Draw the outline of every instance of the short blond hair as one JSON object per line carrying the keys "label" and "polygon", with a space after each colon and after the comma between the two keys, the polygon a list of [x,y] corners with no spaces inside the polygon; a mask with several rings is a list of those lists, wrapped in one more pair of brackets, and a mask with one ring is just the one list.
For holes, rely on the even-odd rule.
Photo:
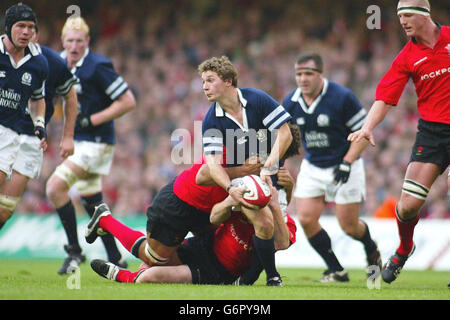
{"label": "short blond hair", "polygon": [[67,30],[80,30],[85,32],[86,36],[89,36],[90,29],[85,20],[81,17],[69,17],[66,21],[62,29],[61,36],[63,38],[65,37]]}

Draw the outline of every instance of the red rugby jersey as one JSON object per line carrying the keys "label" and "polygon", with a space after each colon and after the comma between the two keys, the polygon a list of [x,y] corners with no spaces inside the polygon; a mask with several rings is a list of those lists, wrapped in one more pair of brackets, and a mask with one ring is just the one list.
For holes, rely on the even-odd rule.
{"label": "red rugby jersey", "polygon": [[[230,218],[219,226],[216,232],[214,244],[214,251],[218,259],[225,268],[232,274],[238,276],[242,274],[244,270],[250,266],[251,262],[251,251],[253,248],[253,240],[254,228],[241,212],[233,212]],[[287,214],[286,216],[291,246],[296,240],[296,226],[294,220]]]}
{"label": "red rugby jersey", "polygon": [[229,194],[221,187],[216,185],[212,186],[201,186],[196,183],[196,176],[202,165],[205,163],[204,158],[193,164],[191,168],[183,171],[175,180],[173,188],[175,195],[183,201],[196,208],[205,212],[210,213],[213,207],[216,203],[220,202],[226,198]]}
{"label": "red rugby jersey", "polygon": [[423,120],[428,121],[450,124],[450,26],[440,26],[440,34],[433,49],[419,43],[414,43],[411,39],[404,47],[394,60],[391,67],[381,80],[378,85],[376,92],[376,100],[381,100],[392,105],[397,105],[406,84],[411,77],[413,81],[418,98],[417,105],[420,116]]}

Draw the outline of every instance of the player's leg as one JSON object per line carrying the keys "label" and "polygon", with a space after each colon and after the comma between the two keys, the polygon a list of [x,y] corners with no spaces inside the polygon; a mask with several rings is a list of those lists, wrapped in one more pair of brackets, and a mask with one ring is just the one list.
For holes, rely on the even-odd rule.
{"label": "player's leg", "polygon": [[325,209],[326,204],[323,195],[319,197],[311,198],[296,198],[296,208],[299,221],[310,244],[313,248],[322,258],[327,266],[327,270],[324,272],[324,276],[321,281],[325,282],[336,281],[348,281],[348,275],[338,260],[332,249],[331,239],[325,229],[323,229],[319,222],[319,218]]}
{"label": "player's leg", "polygon": [[69,254],[58,271],[59,274],[64,274],[73,272],[73,265],[75,268],[79,264],[85,261],[86,257],[82,254],[82,250],[78,240],[77,227],[75,208],[69,196],[69,189],[81,178],[87,176],[87,172],[79,166],[67,159],[62,164],[57,167],[47,182],[46,187],[46,192],[48,197],[52,203],[61,221],[68,240],[68,244],[64,246],[64,250]]}
{"label": "player's leg", "polygon": [[410,162],[407,169],[401,195],[396,208],[396,218],[400,243],[395,253],[388,261],[383,268],[382,275],[384,281],[389,283],[395,280],[398,276],[406,261],[414,250],[414,244],[413,240],[414,230],[420,218],[419,212],[426,200],[429,191],[432,185],[441,172],[441,167],[433,163],[414,162]]}
{"label": "player's leg", "polygon": [[[103,202],[102,189],[102,176],[98,174],[90,174],[82,180],[77,181],[75,185],[81,196],[83,206],[90,217],[94,215],[95,208]],[[127,262],[123,259],[114,239],[114,237],[110,234],[101,235],[101,239],[105,248],[107,256],[109,261],[123,268],[127,267]]]}
{"label": "player's leg", "polygon": [[242,212],[253,225],[255,230],[255,233],[253,237],[253,243],[254,249],[266,273],[267,285],[272,286],[282,286],[281,278],[276,268],[275,257],[275,248],[273,235],[274,229],[274,225],[272,213],[268,207],[266,207],[259,210],[251,210],[246,208],[242,208]]}
{"label": "player's leg", "polygon": [[24,192],[26,188],[29,178],[13,170],[11,180],[5,182],[4,184],[0,185],[0,229],[12,215]]}
{"label": "player's leg", "polygon": [[368,266],[374,265],[382,268],[381,256],[376,243],[372,238],[367,224],[359,218],[361,203],[349,203],[347,204],[336,204],[336,216],[342,229],[346,234],[359,241],[363,244],[365,250]]}

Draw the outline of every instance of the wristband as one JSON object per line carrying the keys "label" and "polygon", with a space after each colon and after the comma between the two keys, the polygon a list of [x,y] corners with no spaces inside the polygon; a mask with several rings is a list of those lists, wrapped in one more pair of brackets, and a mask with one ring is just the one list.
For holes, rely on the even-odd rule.
{"label": "wristband", "polygon": [[226,189],[226,190],[228,194],[230,190],[233,186],[231,183],[230,184]]}
{"label": "wristband", "polygon": [[44,117],[40,116],[38,116],[34,121],[34,126],[38,126],[45,127],[45,121]]}

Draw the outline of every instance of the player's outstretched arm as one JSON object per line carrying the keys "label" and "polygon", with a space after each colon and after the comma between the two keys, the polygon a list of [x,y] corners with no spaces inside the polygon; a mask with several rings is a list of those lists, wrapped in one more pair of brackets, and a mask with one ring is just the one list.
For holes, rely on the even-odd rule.
{"label": "player's outstretched arm", "polygon": [[210,220],[211,224],[218,225],[227,220],[231,215],[231,207],[240,204],[236,201],[230,196],[227,197],[227,198],[220,202],[214,205],[210,214]]}
{"label": "player's outstretched arm", "polygon": [[348,141],[354,142],[358,142],[364,139],[368,140],[372,146],[376,145],[374,140],[373,133],[373,129],[384,119],[386,115],[392,106],[381,100],[376,100],[369,111],[364,124],[362,128],[352,133],[348,137]]}
{"label": "player's outstretched arm", "polygon": [[[229,177],[232,179],[252,174],[256,174],[259,175],[260,169],[263,165],[261,162],[259,157],[254,156],[249,158],[248,158],[242,166],[240,166],[225,168],[225,170]],[[211,186],[212,185],[217,185],[211,176],[209,169],[207,165],[203,165],[198,172],[196,178],[196,183],[199,185]]]}

